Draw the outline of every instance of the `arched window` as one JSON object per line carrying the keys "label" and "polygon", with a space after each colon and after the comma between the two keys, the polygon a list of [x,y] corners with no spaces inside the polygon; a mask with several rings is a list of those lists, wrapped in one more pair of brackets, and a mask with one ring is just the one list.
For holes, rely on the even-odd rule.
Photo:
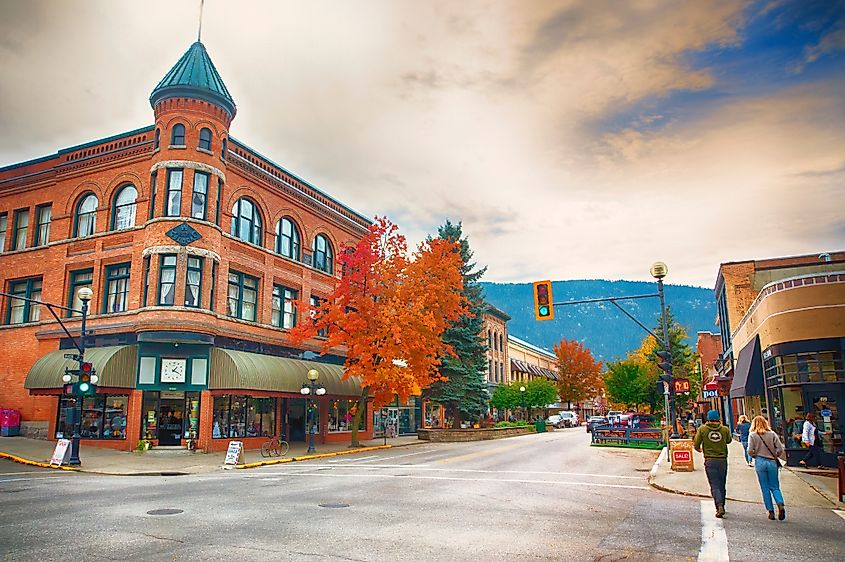
{"label": "arched window", "polygon": [[499,336],[499,349],[500,351],[504,351],[504,341],[503,336],[501,333]]}
{"label": "arched window", "polygon": [[232,212],[233,217],[231,227],[231,234],[240,239],[257,245],[261,245],[262,237],[262,225],[260,216],[257,206],[251,201],[245,198],[242,198],[235,202]]}
{"label": "arched window", "polygon": [[221,147],[221,158],[225,160],[227,153],[227,138],[223,138],[222,140]]}
{"label": "arched window", "polygon": [[154,146],[154,150],[158,150],[160,146],[160,139],[161,133],[160,129],[156,129],[155,133]]}
{"label": "arched window", "polygon": [[333,275],[333,255],[330,243],[324,235],[318,234],[314,239],[312,248],[313,254],[313,264],[315,268]]}
{"label": "arched window", "polygon": [[88,236],[94,234],[96,230],[96,211],[99,203],[97,197],[92,193],[88,193],[81,198],[77,205],[75,213],[74,230],[74,237]]}
{"label": "arched window", "polygon": [[177,124],[173,126],[172,132],[172,136],[171,145],[178,146],[185,146],[185,126],[181,124]]}
{"label": "arched window", "polygon": [[296,226],[290,218],[285,217],[279,220],[276,226],[276,252],[281,255],[285,256],[298,261],[300,260],[300,237]]}
{"label": "arched window", "polygon": [[488,329],[487,334],[488,344],[488,348],[493,349],[492,337],[492,333],[491,330]]}
{"label": "arched window", "polygon": [[114,200],[114,204],[112,220],[112,230],[119,230],[133,227],[135,225],[137,190],[133,185],[128,184],[119,189]]}
{"label": "arched window", "polygon": [[205,150],[211,151],[212,134],[210,128],[203,128],[200,130],[199,143],[198,147]]}

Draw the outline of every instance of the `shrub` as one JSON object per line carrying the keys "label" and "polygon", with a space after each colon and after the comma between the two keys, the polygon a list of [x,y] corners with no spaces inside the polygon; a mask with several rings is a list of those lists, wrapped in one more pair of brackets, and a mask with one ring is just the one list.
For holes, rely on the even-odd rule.
{"label": "shrub", "polygon": [[494,427],[499,428],[523,427],[528,426],[532,426],[534,425],[524,421],[511,422],[507,421],[501,421],[496,423]]}

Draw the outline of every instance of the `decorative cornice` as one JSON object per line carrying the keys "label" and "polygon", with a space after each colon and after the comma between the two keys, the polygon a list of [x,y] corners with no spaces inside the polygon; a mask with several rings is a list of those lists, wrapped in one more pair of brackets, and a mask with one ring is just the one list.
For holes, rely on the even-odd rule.
{"label": "decorative cornice", "polygon": [[188,246],[172,245],[165,246],[154,246],[145,248],[142,253],[142,257],[146,257],[151,255],[168,254],[187,254],[202,257],[209,257],[215,261],[220,262],[221,260],[220,255],[215,252],[205,249]]}
{"label": "decorative cornice", "polygon": [[217,168],[206,164],[187,160],[166,160],[155,163],[150,169],[150,173],[154,172],[160,169],[173,168],[185,168],[197,170],[209,173],[217,176],[225,182],[226,180],[224,172]]}

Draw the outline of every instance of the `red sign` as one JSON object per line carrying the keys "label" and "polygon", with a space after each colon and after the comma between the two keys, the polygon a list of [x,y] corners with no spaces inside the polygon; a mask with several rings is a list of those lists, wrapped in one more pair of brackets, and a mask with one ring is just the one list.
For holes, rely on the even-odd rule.
{"label": "red sign", "polygon": [[690,393],[690,383],[688,379],[684,378],[674,378],[674,392],[677,394],[686,393]]}
{"label": "red sign", "polygon": [[691,459],[691,452],[687,450],[675,450],[673,452],[674,462],[689,462]]}

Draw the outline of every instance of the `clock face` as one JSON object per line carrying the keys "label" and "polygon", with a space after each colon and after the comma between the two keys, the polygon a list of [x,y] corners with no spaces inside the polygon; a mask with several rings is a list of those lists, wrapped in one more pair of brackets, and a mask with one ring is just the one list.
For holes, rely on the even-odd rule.
{"label": "clock face", "polygon": [[162,359],[160,379],[161,382],[173,382],[184,383],[186,376],[186,359]]}

